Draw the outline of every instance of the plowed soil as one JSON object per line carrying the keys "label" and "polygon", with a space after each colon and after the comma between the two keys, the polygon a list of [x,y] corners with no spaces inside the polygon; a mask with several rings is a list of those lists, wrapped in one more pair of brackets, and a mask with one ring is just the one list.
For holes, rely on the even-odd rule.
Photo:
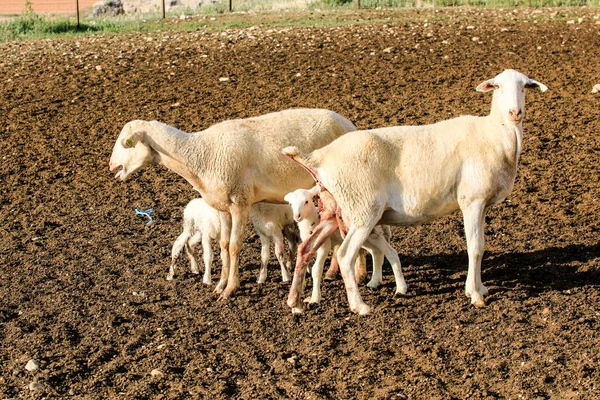
{"label": "plowed soil", "polygon": [[[337,26],[318,27],[319,13],[308,14],[316,26],[288,28],[258,20],[255,26],[242,29],[144,32],[0,44],[0,398],[247,399],[600,399],[600,247],[600,163],[600,99],[589,92],[599,80],[597,10],[490,10],[464,9],[450,11],[373,11],[350,14]],[[354,121],[359,128],[428,123],[463,114],[486,115],[492,96],[475,92],[474,86],[508,68],[514,68],[550,87],[546,94],[528,92],[522,157],[515,187],[507,201],[488,210],[483,278],[490,291],[485,308],[475,309],[464,295],[467,258],[461,214],[456,213],[424,226],[394,229],[393,245],[400,254],[409,288],[408,296],[395,298],[391,266],[384,264],[385,286],[375,291],[361,285],[361,293],[373,311],[363,318],[350,313],[341,280],[324,283],[322,304],[295,318],[285,304],[289,284],[283,283],[273,256],[267,284],[256,286],[260,254],[259,238],[249,231],[242,254],[242,290],[223,304],[182,259],[174,281],[165,281],[172,243],[180,232],[183,207],[197,194],[184,179],[160,166],[146,168],[124,184],[115,181],[107,166],[113,143],[124,124],[133,119],[157,119],[189,132],[201,130],[218,121],[251,116],[292,107],[330,108]],[[154,225],[134,213],[134,208],[153,209]],[[24,370],[29,359],[39,360],[39,370]],[[221,265],[216,257],[213,279],[217,278]]]}

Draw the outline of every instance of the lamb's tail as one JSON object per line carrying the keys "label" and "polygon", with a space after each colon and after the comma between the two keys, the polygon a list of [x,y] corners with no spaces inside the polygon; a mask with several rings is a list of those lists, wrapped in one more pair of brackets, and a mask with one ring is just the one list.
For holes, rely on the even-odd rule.
{"label": "lamb's tail", "polygon": [[310,173],[313,178],[316,182],[320,184],[320,180],[316,171],[315,170],[316,165],[309,155],[303,154],[299,150],[296,146],[290,146],[282,149],[282,154],[290,158],[301,166]]}

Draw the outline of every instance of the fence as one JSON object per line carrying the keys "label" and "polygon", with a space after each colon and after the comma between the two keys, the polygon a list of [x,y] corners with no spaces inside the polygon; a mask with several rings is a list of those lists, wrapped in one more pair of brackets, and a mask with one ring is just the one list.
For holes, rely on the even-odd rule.
{"label": "fence", "polygon": [[[392,7],[430,7],[467,5],[472,6],[503,6],[507,7],[518,6],[538,7],[543,6],[599,6],[600,0],[120,0],[125,14],[140,14],[152,12],[162,14],[163,19],[167,12],[176,10],[204,12],[202,10],[218,12],[242,10],[267,10],[306,9],[312,6],[341,6],[359,8]],[[21,15],[29,5],[33,12],[41,14],[67,15],[76,16],[79,25],[79,15],[90,15],[94,5],[100,0],[0,0],[0,15]]]}

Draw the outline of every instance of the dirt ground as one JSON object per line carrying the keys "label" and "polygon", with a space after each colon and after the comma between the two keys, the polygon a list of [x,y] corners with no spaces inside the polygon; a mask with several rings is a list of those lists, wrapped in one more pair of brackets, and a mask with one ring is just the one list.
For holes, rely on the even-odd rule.
{"label": "dirt ground", "polygon": [[[157,32],[0,44],[0,398],[247,399],[600,399],[600,282],[599,211],[600,98],[589,93],[600,78],[597,47],[600,31],[596,10],[461,10],[449,11],[394,12],[377,10],[355,14],[339,27],[255,27],[225,31]],[[546,94],[528,92],[522,157],[515,187],[508,199],[488,212],[482,279],[491,291],[484,309],[475,309],[464,295],[467,259],[461,215],[456,213],[424,226],[394,229],[393,244],[400,254],[409,288],[408,296],[395,298],[391,267],[384,264],[385,286],[375,291],[361,285],[361,292],[373,313],[362,318],[350,312],[341,280],[324,283],[322,304],[295,318],[284,303],[290,285],[283,283],[273,256],[267,283],[257,287],[260,247],[257,235],[249,232],[242,255],[242,288],[232,300],[221,304],[182,258],[175,280],[165,281],[172,243],[180,232],[182,209],[196,194],[182,178],[161,167],[146,168],[125,184],[115,181],[107,166],[112,146],[123,125],[131,119],[157,119],[187,131],[199,131],[218,121],[256,115],[292,107],[321,107],[337,111],[363,128],[407,124],[423,124],[463,114],[485,115],[492,96],[474,91],[476,85],[507,68],[514,68],[548,85]],[[135,214],[134,208],[154,208],[154,226]],[[24,367],[32,357],[41,367],[29,373]],[[214,280],[221,269],[216,256]]]}

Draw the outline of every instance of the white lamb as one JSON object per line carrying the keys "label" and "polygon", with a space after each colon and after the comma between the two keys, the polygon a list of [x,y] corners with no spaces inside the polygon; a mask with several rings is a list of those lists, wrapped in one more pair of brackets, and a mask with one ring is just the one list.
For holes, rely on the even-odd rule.
{"label": "white lamb", "polygon": [[[288,244],[290,253],[295,254],[298,242],[298,236],[292,216],[291,207],[287,205],[281,205],[262,203],[257,203],[251,207],[250,217],[253,227],[259,235],[261,242],[261,267],[257,283],[265,283],[267,275],[267,267],[270,256],[270,244],[272,239],[275,244],[275,253],[281,267],[282,275],[282,281],[286,282],[290,280],[289,272],[292,266],[291,256],[285,251],[284,237]],[[183,211],[183,231],[174,243],[172,250],[172,262],[166,279],[171,281],[174,277],[176,262],[183,248],[190,261],[190,266],[193,273],[199,274],[199,269],[193,252],[196,245],[201,241],[203,251],[204,269],[203,284],[211,285],[211,272],[213,256],[211,245],[212,241],[219,238],[221,229],[219,212],[206,204],[203,199],[199,198],[190,201]]]}
{"label": "white lamb", "polygon": [[[319,194],[319,187],[316,186],[309,190],[299,189],[287,194],[284,198],[291,206],[293,213],[294,220],[297,222],[300,233],[300,237],[303,242],[308,239],[312,234],[319,222],[319,213],[317,208],[313,202],[313,198]],[[366,285],[372,288],[377,288],[382,282],[382,267],[384,256],[384,251],[396,252],[387,242],[383,227],[377,226],[365,242],[364,246],[371,254],[373,258],[373,269],[372,280]],[[322,245],[316,249],[316,259],[311,271],[313,283],[312,294],[310,298],[304,301],[314,304],[321,302],[321,279],[326,258],[332,249],[332,246],[337,247],[343,240],[341,235],[338,231],[325,240]],[[297,313],[302,312],[302,307],[294,307],[293,312]],[[335,256],[335,249],[331,259],[333,260]],[[385,250],[380,250],[380,247],[385,248]],[[385,226],[389,230],[389,227]]]}
{"label": "white lamb", "polygon": [[[265,282],[267,277],[267,267],[270,256],[270,247],[271,241],[273,241],[275,254],[280,265],[283,282],[287,282],[291,279],[289,273],[293,266],[292,260],[297,250],[297,246],[299,241],[299,235],[292,216],[292,210],[290,206],[286,204],[279,204],[257,203],[251,207],[250,214],[250,219],[255,230],[259,235],[261,243],[261,266],[257,282],[260,284]],[[286,249],[284,239],[288,243],[289,253]]]}
{"label": "white lamb", "polygon": [[189,258],[191,270],[194,274],[199,274],[199,271],[196,259],[193,253],[195,247],[201,240],[203,252],[203,259],[205,268],[203,278],[203,283],[207,285],[211,285],[211,271],[213,256],[211,246],[212,240],[217,240],[220,236],[221,228],[219,211],[207,205],[203,199],[199,198],[190,201],[183,211],[183,231],[173,244],[172,251],[172,260],[166,280],[172,280],[175,273],[175,267],[176,261],[180,254],[182,249],[185,249],[186,254]]}
{"label": "white lamb", "polygon": [[[402,126],[354,132],[343,136],[326,146],[305,155],[296,147],[284,148],[283,153],[302,165],[312,174],[322,190],[320,194],[324,209],[320,222],[309,239],[300,245],[295,273],[287,304],[293,308],[298,307],[304,276],[299,270],[306,269],[307,255],[339,229],[348,229],[348,233],[338,251],[338,257],[351,311],[366,315],[370,309],[362,300],[354,279],[352,267],[358,251],[377,224],[406,225],[423,224],[460,208],[463,214],[469,260],[465,292],[475,306],[485,306],[484,297],[488,292],[481,280],[481,263],[484,247],[484,216],[487,208],[503,201],[512,190],[522,147],[525,89],[536,88],[543,92],[547,90],[546,86],[514,70],[506,70],[497,76],[478,85],[477,90],[481,92],[494,91],[490,114],[484,117],[464,116],[426,126]],[[401,276],[399,259],[391,263],[397,277]],[[396,280],[398,293],[403,293],[406,287],[405,282]]]}
{"label": "white lamb", "polygon": [[251,205],[259,202],[282,203],[284,195],[298,188],[311,188],[314,184],[312,178],[301,167],[280,155],[281,148],[290,145],[298,146],[302,151],[310,151],[323,146],[340,136],[356,129],[352,123],[338,114],[327,110],[311,109],[293,109],[251,118],[226,121],[212,126],[201,132],[190,134],[156,121],[131,121],[125,125],[115,143],[109,165],[111,171],[118,170],[114,178],[125,181],[132,173],[149,164],[161,164],[185,178],[199,192],[208,205],[220,211],[221,227],[220,243],[223,266],[220,279],[215,289],[222,299],[228,298],[239,286],[239,254],[243,241],[243,236]]}

